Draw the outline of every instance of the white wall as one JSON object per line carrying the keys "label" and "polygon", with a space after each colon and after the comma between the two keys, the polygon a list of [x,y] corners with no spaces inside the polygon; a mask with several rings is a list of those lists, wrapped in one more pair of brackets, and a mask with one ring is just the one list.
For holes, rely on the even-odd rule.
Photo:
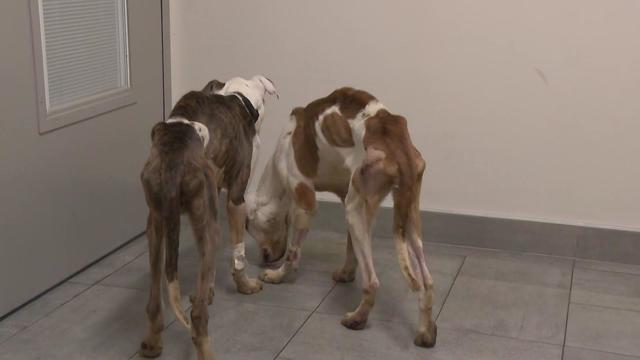
{"label": "white wall", "polygon": [[174,100],[188,89],[199,88],[209,79],[263,73],[275,80],[282,97],[268,104],[260,169],[272,152],[275,140],[292,107],[302,105],[345,84],[369,90],[391,109],[409,118],[412,138],[429,163],[422,196],[422,209],[640,230],[640,2],[633,0],[530,0],[296,1],[251,1],[173,0],[171,4],[173,89]]}

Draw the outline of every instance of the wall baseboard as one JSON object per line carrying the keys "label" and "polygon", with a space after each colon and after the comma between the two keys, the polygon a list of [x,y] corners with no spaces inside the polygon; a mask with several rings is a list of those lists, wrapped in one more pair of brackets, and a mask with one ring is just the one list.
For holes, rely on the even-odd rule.
{"label": "wall baseboard", "polygon": [[[634,264],[640,264],[640,232],[597,228],[591,227],[499,218],[426,211],[422,211],[423,240],[428,242],[479,247],[485,248],[572,257],[584,259]],[[346,231],[343,206],[339,202],[319,201],[316,215],[313,221],[313,228],[336,231]],[[392,208],[380,207],[373,232],[376,237],[392,237]]]}

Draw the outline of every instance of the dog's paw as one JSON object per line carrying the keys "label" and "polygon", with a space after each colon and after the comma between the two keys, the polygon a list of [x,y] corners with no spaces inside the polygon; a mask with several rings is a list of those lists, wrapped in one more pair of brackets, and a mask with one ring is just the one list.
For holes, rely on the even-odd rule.
{"label": "dog's paw", "polygon": [[148,339],[146,339],[141,343],[139,351],[139,355],[146,358],[154,358],[158,357],[162,354],[162,350],[163,350],[161,341],[151,341]]}
{"label": "dog's paw", "polygon": [[332,277],[335,282],[344,283],[346,283],[353,282],[355,278],[355,271],[346,271],[342,268],[337,270],[333,273]]}
{"label": "dog's paw", "polygon": [[347,328],[353,330],[361,330],[365,328],[367,322],[367,318],[360,315],[356,312],[350,312],[345,315],[341,321],[341,324]]}
{"label": "dog's paw", "polygon": [[275,284],[281,283],[284,277],[284,273],[278,269],[265,269],[259,276],[260,280],[261,280],[266,283]]}
{"label": "dog's paw", "polygon": [[247,295],[253,294],[258,292],[262,290],[263,286],[261,282],[257,279],[251,279],[246,276],[244,280],[236,283],[237,289],[238,292]]}
{"label": "dog's paw", "polygon": [[437,325],[432,321],[428,331],[419,333],[414,340],[414,343],[416,346],[428,348],[434,347],[436,345],[437,331]]}

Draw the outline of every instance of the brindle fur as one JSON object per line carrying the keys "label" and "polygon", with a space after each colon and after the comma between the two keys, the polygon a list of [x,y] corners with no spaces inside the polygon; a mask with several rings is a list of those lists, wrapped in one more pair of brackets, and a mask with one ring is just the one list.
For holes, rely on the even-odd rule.
{"label": "brindle fur", "polygon": [[[229,219],[234,236],[231,241],[235,244],[242,240],[242,232],[244,228],[244,194],[251,171],[252,141],[256,133],[252,120],[239,99],[234,96],[214,95],[214,91],[223,87],[224,83],[213,80],[201,91],[191,91],[180,99],[170,114],[170,118],[183,118],[206,125],[210,135],[210,140],[206,148],[191,126],[183,123],[157,123],[152,130],[152,145],[149,157],[141,174],[141,179],[149,212],[147,227],[151,281],[149,300],[146,310],[149,322],[148,333],[141,345],[140,354],[146,357],[157,357],[163,352],[161,334],[164,327],[161,300],[161,283],[164,257],[165,275],[170,287],[175,286],[174,293],[179,294],[179,286],[177,281],[180,221],[180,213],[186,213],[190,220],[200,257],[201,266],[197,280],[196,294],[191,296],[192,306],[190,324],[182,309],[174,309],[179,320],[191,329],[192,337],[199,360],[213,360],[207,326],[209,317],[207,307],[212,302],[215,271],[215,247],[219,234],[217,215],[218,192],[223,188],[229,189],[227,208],[242,210],[242,214],[230,214]],[[233,276],[240,292],[251,293],[261,290],[261,285],[257,280],[248,278],[243,271],[234,269]]]}

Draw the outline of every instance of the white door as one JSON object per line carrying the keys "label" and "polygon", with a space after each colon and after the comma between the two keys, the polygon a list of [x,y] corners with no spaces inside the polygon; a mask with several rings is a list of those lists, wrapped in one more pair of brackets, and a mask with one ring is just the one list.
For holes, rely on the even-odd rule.
{"label": "white door", "polygon": [[[0,59],[0,172],[0,317],[142,232],[145,228],[146,210],[138,178],[149,148],[149,135],[152,125],[163,118],[163,61],[161,0],[34,0],[40,12],[47,6],[47,18],[37,26],[32,26],[33,2],[22,0],[5,0],[0,5],[0,45],[3,49]],[[52,39],[42,50],[33,35]],[[49,58],[50,64],[43,63],[42,53]],[[43,114],[43,93],[46,106]],[[119,2],[127,7],[118,9]]]}

